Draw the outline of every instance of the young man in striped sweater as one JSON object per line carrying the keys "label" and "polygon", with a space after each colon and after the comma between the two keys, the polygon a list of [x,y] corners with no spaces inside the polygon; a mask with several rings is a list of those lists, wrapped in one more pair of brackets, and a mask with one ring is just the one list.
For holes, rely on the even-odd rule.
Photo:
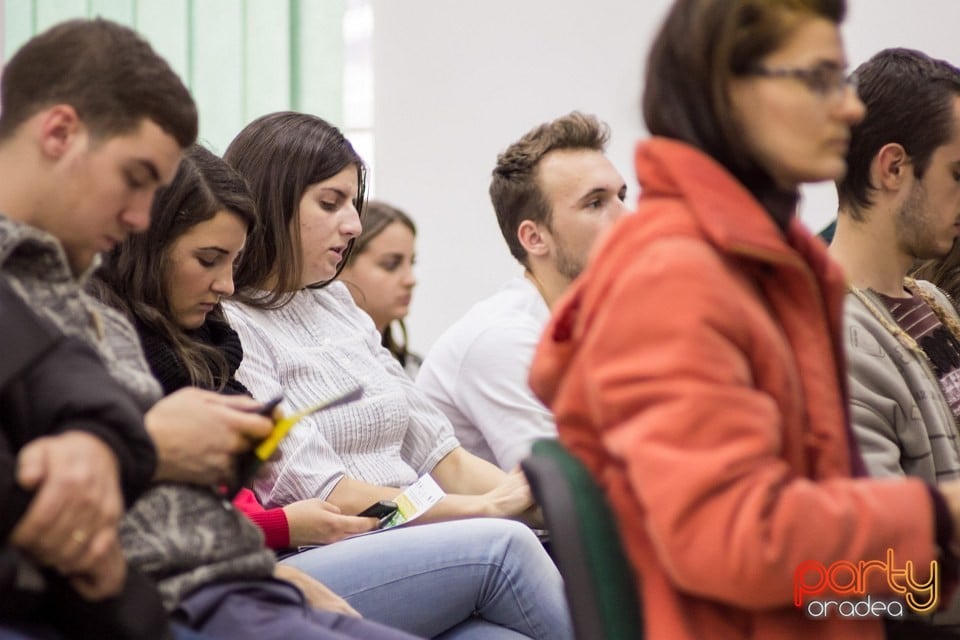
{"label": "young man in striped sweater", "polygon": [[[840,211],[830,253],[844,268],[850,285],[845,314],[852,419],[859,446],[870,473],[877,476],[918,476],[933,484],[960,478],[960,441],[956,425],[960,415],[960,318],[951,300],[932,283],[906,277],[917,261],[943,257],[950,252],[960,231],[960,71],[949,64],[913,50],[891,49],[880,52],[856,70],[861,98],[867,107],[866,118],[852,129],[846,177],[838,184]],[[956,605],[933,616],[937,628],[960,636],[960,606]],[[913,637],[910,623],[890,624],[890,637]]]}

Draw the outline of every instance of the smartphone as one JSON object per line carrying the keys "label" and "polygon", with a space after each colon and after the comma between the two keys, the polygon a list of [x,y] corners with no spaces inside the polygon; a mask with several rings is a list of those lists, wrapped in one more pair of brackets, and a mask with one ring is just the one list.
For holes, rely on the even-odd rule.
{"label": "smartphone", "polygon": [[[237,456],[236,471],[234,481],[227,487],[227,495],[232,500],[240,490],[256,473],[259,468],[261,462],[252,449],[246,452]],[[283,398],[283,393],[264,403],[256,413],[263,416],[272,418],[274,409],[279,405]]]}
{"label": "smartphone", "polygon": [[366,508],[357,515],[360,517],[375,517],[382,520],[391,516],[397,511],[398,506],[395,502],[388,500],[381,500]]}
{"label": "smartphone", "polygon": [[256,412],[260,415],[268,417],[272,417],[274,409],[279,405],[283,398],[283,394],[280,394],[267,402]]}

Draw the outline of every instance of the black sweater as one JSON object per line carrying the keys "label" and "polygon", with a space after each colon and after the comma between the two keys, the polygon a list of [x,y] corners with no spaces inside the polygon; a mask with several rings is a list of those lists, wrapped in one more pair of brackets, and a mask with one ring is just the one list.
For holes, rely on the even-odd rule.
{"label": "black sweater", "polygon": [[[36,438],[76,430],[87,432],[102,440],[115,454],[119,464],[121,486],[127,506],[147,487],[154,473],[157,461],[153,445],[143,426],[143,414],[134,400],[119,383],[112,378],[97,354],[79,339],[65,337],[52,325],[39,318],[4,280],[0,278],[0,436],[0,594],[0,615],[16,611],[25,603],[16,596],[15,581],[20,554],[7,543],[10,533],[27,508],[32,496],[17,485],[15,478],[15,460],[20,449]],[[29,600],[33,595],[21,594]]]}

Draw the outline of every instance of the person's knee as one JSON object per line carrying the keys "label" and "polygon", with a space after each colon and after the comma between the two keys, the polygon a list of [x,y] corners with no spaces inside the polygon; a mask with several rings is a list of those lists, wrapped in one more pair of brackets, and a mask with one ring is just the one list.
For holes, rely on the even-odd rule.
{"label": "person's knee", "polygon": [[495,518],[488,519],[478,519],[471,521],[470,529],[478,538],[482,538],[488,549],[495,550],[498,555],[505,557],[511,555],[532,562],[543,560],[549,562],[549,558],[538,538],[528,526],[517,521]]}

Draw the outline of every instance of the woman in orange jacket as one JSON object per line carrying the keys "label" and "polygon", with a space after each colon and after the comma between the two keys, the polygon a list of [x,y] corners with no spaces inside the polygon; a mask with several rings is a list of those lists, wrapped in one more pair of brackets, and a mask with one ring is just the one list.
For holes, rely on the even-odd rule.
{"label": "woman in orange jacket", "polygon": [[[635,165],[642,190],[636,215],[624,217],[598,248],[591,264],[557,306],[531,369],[531,386],[555,413],[561,440],[587,464],[609,497],[638,578],[649,640],[881,638],[882,615],[921,611],[943,593],[932,563],[953,540],[951,509],[958,495],[954,483],[935,489],[918,480],[885,481],[866,479],[848,424],[841,327],[844,282],[839,269],[794,216],[800,184],[842,177],[850,129],[865,112],[845,71],[847,63],[838,26],[846,12],[843,0],[676,0],[656,38],[648,61],[643,111],[652,139],[638,146]],[[912,601],[890,590],[912,561]]]}

